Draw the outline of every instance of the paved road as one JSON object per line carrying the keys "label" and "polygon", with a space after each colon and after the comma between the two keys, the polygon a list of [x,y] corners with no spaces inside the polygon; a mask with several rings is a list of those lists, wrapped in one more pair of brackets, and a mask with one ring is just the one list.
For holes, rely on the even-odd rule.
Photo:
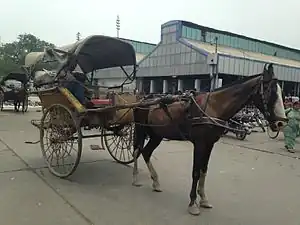
{"label": "paved road", "polygon": [[144,185],[139,188],[131,187],[131,168],[114,163],[108,153],[103,151],[95,152],[90,150],[86,147],[97,140],[86,141],[83,159],[76,173],[68,180],[63,180],[50,175],[44,164],[38,145],[25,145],[24,140],[34,140],[38,139],[38,133],[28,122],[33,118],[39,118],[40,114],[35,112],[30,112],[23,115],[6,111],[0,113],[0,181],[1,185],[0,200],[0,212],[1,224],[12,225],[70,224],[75,225],[93,224],[126,225],[158,225],[162,224],[183,225],[205,224],[214,225],[259,225],[263,224],[282,225],[300,225],[300,160],[300,150],[295,154],[286,153],[282,148],[282,136],[277,140],[267,139],[266,134],[256,133],[250,136],[244,141],[238,141],[233,138],[225,137],[216,145],[212,155],[207,183],[207,194],[214,208],[210,210],[204,210],[199,217],[192,217],[186,212],[191,181],[191,165],[192,157],[190,144],[182,142],[164,142],[155,153],[153,161],[159,174],[164,192],[160,193],[151,192],[151,184],[148,173],[143,163],[140,163],[142,170],[140,177]]}

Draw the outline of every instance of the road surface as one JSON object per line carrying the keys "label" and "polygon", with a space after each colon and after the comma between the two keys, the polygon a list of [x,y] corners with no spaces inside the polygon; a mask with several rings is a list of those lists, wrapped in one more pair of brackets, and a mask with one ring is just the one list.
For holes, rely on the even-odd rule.
{"label": "road surface", "polygon": [[0,181],[1,185],[0,200],[0,212],[1,224],[10,225],[51,225],[55,224],[64,225],[83,225],[87,224],[112,225],[203,225],[260,225],[264,224],[281,225],[300,225],[300,160],[300,143],[296,154],[291,154],[284,151],[281,136],[276,140],[268,139],[266,134],[260,133],[254,133],[242,142],[230,137],[224,137],[215,146],[210,162],[206,188],[208,197],[214,208],[209,210],[203,210],[200,216],[196,217],[190,216],[187,212],[191,182],[192,152],[190,143],[165,141],[154,154],[153,163],[160,177],[163,193],[152,193],[150,179],[144,163],[140,161],[141,172],[140,179],[144,185],[138,188],[131,186],[131,178],[132,168],[115,163],[106,151],[91,151],[88,146],[98,140],[85,140],[82,161],[74,175],[68,180],[59,179],[50,174],[46,168],[38,145],[28,145],[23,142],[37,140],[39,136],[37,130],[29,124],[31,119],[37,119],[42,115],[32,110],[25,114],[6,111],[0,112]]}

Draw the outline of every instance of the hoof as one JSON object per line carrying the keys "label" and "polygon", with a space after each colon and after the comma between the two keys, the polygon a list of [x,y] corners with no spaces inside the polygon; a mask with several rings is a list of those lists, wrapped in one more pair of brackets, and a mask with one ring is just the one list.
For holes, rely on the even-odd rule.
{"label": "hoof", "polygon": [[154,188],[153,186],[153,191],[156,192],[162,192],[162,189],[160,187],[156,187]]}
{"label": "hoof", "polygon": [[207,200],[202,201],[200,200],[199,204],[201,208],[212,208],[214,207],[210,204],[209,204]]}
{"label": "hoof", "polygon": [[188,207],[188,210],[189,214],[196,216],[200,215],[200,211],[199,207],[195,204],[193,204],[193,205]]}
{"label": "hoof", "polygon": [[161,189],[159,184],[153,184],[152,187],[154,192],[162,192],[162,189]]}
{"label": "hoof", "polygon": [[133,181],[132,184],[132,186],[139,187],[141,187],[143,185],[137,182],[138,181]]}

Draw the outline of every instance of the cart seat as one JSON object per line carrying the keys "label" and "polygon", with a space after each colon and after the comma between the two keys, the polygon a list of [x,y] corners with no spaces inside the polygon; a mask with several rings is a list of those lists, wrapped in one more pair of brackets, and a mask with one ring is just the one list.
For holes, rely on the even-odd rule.
{"label": "cart seat", "polygon": [[90,103],[92,103],[93,107],[100,107],[107,106],[112,104],[112,99],[91,99]]}
{"label": "cart seat", "polygon": [[206,104],[206,103],[208,99],[208,94],[210,93],[206,92],[203,92],[199,93],[196,99],[197,104],[202,105],[202,104]]}

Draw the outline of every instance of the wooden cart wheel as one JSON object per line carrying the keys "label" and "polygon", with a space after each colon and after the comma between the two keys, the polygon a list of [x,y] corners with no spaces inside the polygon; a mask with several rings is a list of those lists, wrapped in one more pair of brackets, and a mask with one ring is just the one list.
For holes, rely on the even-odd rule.
{"label": "wooden cart wheel", "polygon": [[26,94],[25,99],[22,103],[22,112],[27,112],[28,108],[29,101],[28,100],[28,94],[27,96]]}
{"label": "wooden cart wheel", "polygon": [[133,154],[133,140],[134,128],[134,124],[130,124],[121,127],[115,126],[117,127],[112,127],[112,131],[111,131],[104,129],[102,131],[102,141],[105,147],[114,160],[115,160],[119,163],[124,164],[129,164],[133,162],[134,161]]}
{"label": "wooden cart wheel", "polygon": [[42,153],[46,163],[51,173],[58,177],[65,178],[73,174],[77,167],[80,161],[82,150],[82,135],[79,121],[74,115],[66,106],[59,104],[55,104],[47,108],[41,119],[40,132],[40,141]]}
{"label": "wooden cart wheel", "polygon": [[3,111],[4,101],[4,92],[1,88],[0,90],[0,111]]}

